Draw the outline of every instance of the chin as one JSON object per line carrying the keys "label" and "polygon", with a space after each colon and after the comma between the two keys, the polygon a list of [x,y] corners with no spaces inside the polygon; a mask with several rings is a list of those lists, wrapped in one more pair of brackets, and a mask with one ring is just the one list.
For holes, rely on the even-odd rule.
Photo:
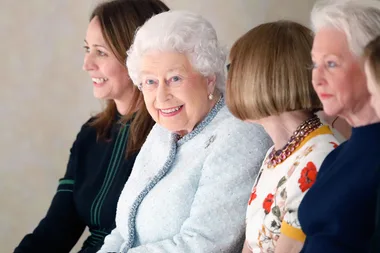
{"label": "chin", "polygon": [[340,108],[324,106],[323,109],[324,114],[330,117],[334,117],[338,115],[339,114],[341,110],[338,109]]}
{"label": "chin", "polygon": [[175,133],[173,132],[178,132],[183,131],[184,128],[182,128],[177,125],[173,124],[170,124],[158,122],[156,123],[158,124],[162,127],[169,131]]}
{"label": "chin", "polygon": [[330,116],[336,116],[339,111],[339,107],[338,109],[335,102],[331,103],[329,103],[331,102],[325,103],[322,102],[323,107],[323,111],[325,115]]}
{"label": "chin", "polygon": [[109,94],[104,94],[103,92],[99,92],[95,91],[94,90],[93,95],[96,99],[112,99],[107,95]]}

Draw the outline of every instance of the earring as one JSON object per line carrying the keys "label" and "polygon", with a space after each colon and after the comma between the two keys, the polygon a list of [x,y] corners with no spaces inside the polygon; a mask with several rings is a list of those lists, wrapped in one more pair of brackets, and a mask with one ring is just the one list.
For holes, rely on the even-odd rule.
{"label": "earring", "polygon": [[208,98],[209,100],[213,100],[213,96],[214,97],[212,93],[210,94],[209,94]]}

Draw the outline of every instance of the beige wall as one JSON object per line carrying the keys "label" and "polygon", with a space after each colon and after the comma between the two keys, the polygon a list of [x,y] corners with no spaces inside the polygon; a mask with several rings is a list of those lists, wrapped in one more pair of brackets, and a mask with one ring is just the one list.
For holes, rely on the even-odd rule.
{"label": "beige wall", "polygon": [[[99,109],[100,103],[92,98],[91,81],[81,69],[83,53],[82,45],[90,11],[96,0],[46,0],[24,1],[3,0],[0,10],[1,58],[0,75],[1,79],[0,94],[0,115],[1,119],[0,150],[0,238],[1,252],[12,252],[24,234],[32,230],[46,211],[57,186],[57,180],[64,173],[70,147],[81,125],[91,114]],[[214,24],[223,43],[229,46],[241,35],[254,26],[265,21],[283,18],[291,18],[308,24],[308,14],[314,0],[167,0],[168,5],[174,9],[187,9],[201,13]]]}

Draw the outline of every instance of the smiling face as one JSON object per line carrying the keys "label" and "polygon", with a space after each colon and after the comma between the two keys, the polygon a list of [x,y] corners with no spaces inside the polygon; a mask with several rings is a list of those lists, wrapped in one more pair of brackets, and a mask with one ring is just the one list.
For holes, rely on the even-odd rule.
{"label": "smiling face", "polygon": [[152,52],[143,56],[141,63],[140,81],[145,103],[150,114],[156,122],[170,131],[183,135],[192,131],[196,125],[204,119],[215,103],[215,98],[209,101],[208,94],[214,94],[215,82],[215,76],[205,77],[194,69],[185,54],[170,52]]}
{"label": "smiling face", "polygon": [[128,97],[133,91],[133,85],[128,74],[127,68],[119,62],[105,41],[102,32],[98,17],[94,17],[88,25],[84,47],[86,52],[84,59],[83,69],[88,72],[93,82],[93,92],[95,97],[101,99],[105,99],[122,100]]}
{"label": "smiling face", "polygon": [[324,112],[331,116],[335,115],[348,116],[361,109],[369,97],[368,91],[365,87],[366,79],[359,59],[353,55],[349,49],[347,39],[344,33],[334,28],[322,28],[316,34],[313,44],[312,53],[313,67],[312,77],[313,85],[323,105]]}

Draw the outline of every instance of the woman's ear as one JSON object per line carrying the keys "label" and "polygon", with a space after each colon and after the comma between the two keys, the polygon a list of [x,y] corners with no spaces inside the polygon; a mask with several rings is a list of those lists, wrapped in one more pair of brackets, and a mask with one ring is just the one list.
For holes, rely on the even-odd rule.
{"label": "woman's ear", "polygon": [[208,94],[213,94],[215,90],[216,82],[216,75],[214,74],[207,76],[207,84]]}

